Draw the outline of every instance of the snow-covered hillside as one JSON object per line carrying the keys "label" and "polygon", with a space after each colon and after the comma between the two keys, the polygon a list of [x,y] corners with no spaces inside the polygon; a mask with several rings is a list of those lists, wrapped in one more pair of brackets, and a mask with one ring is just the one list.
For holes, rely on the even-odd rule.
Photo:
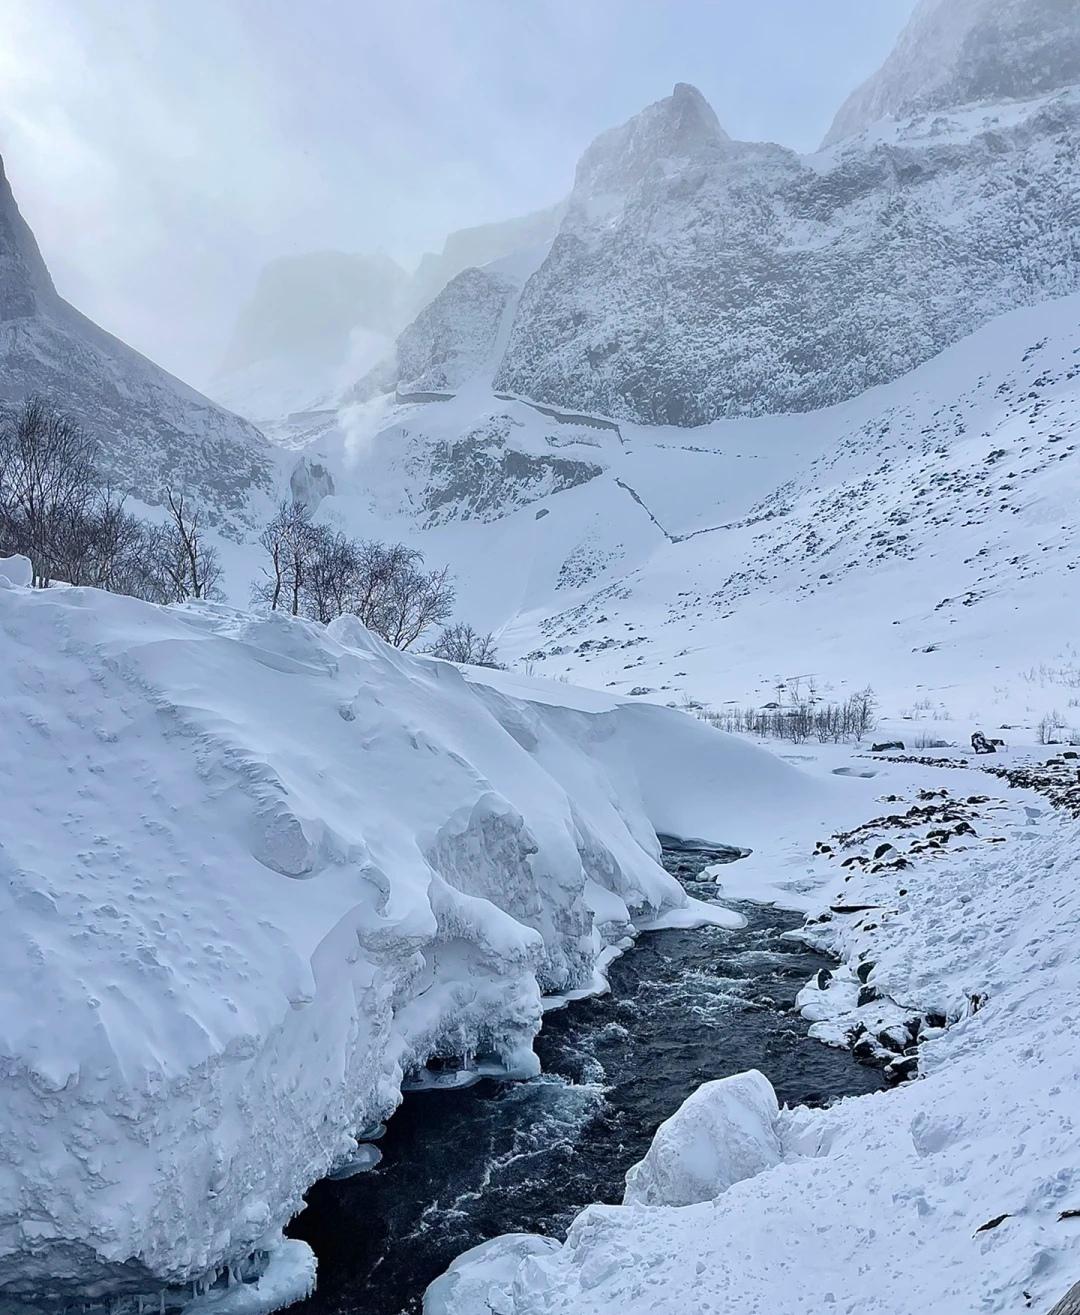
{"label": "snow-covered hillside", "polygon": [[547,253],[565,207],[557,206],[525,216],[450,233],[439,253],[427,253],[410,275],[386,258],[326,251],[282,258],[263,268],[251,300],[241,309],[228,352],[208,386],[213,396],[264,426],[276,440],[287,441],[319,412],[391,390],[404,379],[403,392],[456,387],[486,359],[492,343],[487,327],[493,316],[495,328],[510,292],[516,293]]}
{"label": "snow-covered hillside", "polygon": [[[1004,312],[1078,290],[1080,254],[1074,217],[1080,178],[1080,8],[1057,0],[923,0],[884,67],[843,106],[822,150],[804,157],[778,144],[733,141],[701,94],[687,84],[595,140],[582,155],[567,204],[537,215],[452,236],[441,259],[425,261],[399,300],[403,320],[421,314],[402,334],[413,362],[358,361],[347,401],[363,400],[411,379],[419,392],[457,389],[471,368],[498,391],[554,406],[636,422],[694,427],[725,417],[815,411],[900,377]],[[479,296],[482,278],[524,283],[505,342],[486,357],[496,281]],[[304,407],[328,399],[327,370],[302,358],[280,373],[292,381],[311,375]],[[335,379],[345,352],[332,352]]]}
{"label": "snow-covered hillside", "polygon": [[454,391],[483,368],[496,345],[508,307],[514,303],[521,286],[491,271],[469,268],[456,275],[398,336],[392,353],[340,398],[344,406],[395,389],[399,395]]}
{"label": "snow-covered hillside", "polygon": [[351,410],[346,430],[316,440],[304,456],[332,473],[333,490],[319,512],[364,533],[407,538],[437,562],[450,562],[459,586],[459,613],[474,624],[496,629],[504,659],[533,664],[538,672],[661,702],[754,703],[774,700],[779,682],[814,676],[819,694],[835,696],[873,685],[887,715],[1032,726],[1052,710],[1069,716],[1080,678],[1064,607],[1077,588],[1080,540],[1072,511],[1080,456],[1080,297],[1006,315],[899,381],[815,414],[721,422],[693,431],[611,423],[499,398],[476,382],[450,401],[395,407],[381,403]]}
{"label": "snow-covered hillside", "polygon": [[211,604],[170,609],[84,589],[28,590],[21,558],[0,568],[0,794],[4,807],[0,893],[6,941],[0,1005],[0,1298],[64,1301],[158,1291],[271,1251],[297,1294],[310,1280],[309,1256],[275,1241],[309,1184],[356,1150],[354,1136],[394,1109],[404,1074],[440,1054],[531,1072],[541,992],[589,985],[597,960],[643,922],[731,916],[694,908],[659,864],[655,830],[767,847],[777,797],[813,828],[833,814],[832,792],[761,751],[672,712],[497,673],[485,678],[387,648],[350,620],[323,627],[278,616],[259,618]]}
{"label": "snow-covered hillside", "polygon": [[272,489],[272,457],[265,439],[250,423],[224,410],[95,325],[57,295],[34,238],[19,212],[0,162],[0,402],[17,402],[33,392],[47,396],[76,419],[101,442],[101,467],[116,487],[148,503],[162,502],[166,485],[185,489],[205,506],[207,518],[235,534],[250,522],[253,507]]}

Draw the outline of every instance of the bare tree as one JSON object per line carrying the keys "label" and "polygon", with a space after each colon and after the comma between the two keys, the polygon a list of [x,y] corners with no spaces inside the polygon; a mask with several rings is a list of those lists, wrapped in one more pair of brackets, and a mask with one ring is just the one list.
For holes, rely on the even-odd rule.
{"label": "bare tree", "polygon": [[452,662],[497,668],[503,666],[499,661],[493,632],[481,634],[465,623],[456,623],[445,627],[426,651],[432,655]]}
{"label": "bare tree", "polygon": [[253,587],[253,601],[269,604],[271,610],[288,609],[294,617],[300,613],[311,556],[315,545],[316,528],[312,525],[308,508],[300,503],[282,501],[274,517],[259,536],[259,543],[269,554],[270,562],[264,569],[264,578]]}
{"label": "bare tree", "polygon": [[144,537],[144,548],[147,558],[147,576],[160,600],[166,602],[181,602],[190,599],[207,599],[217,596],[221,572],[216,549],[204,540],[199,510],[191,505],[186,496],[167,489],[166,494],[170,519],[165,525],[148,529]]}
{"label": "bare tree", "polygon": [[319,526],[313,531],[304,592],[304,610],[306,615],[325,624],[337,617],[353,609],[353,603],[361,583],[360,571],[361,545],[326,526]]}
{"label": "bare tree", "polygon": [[95,467],[96,443],[69,417],[51,408],[42,398],[31,397],[0,419],[0,540],[7,551],[21,552],[31,558],[35,584],[44,588],[57,574],[61,562],[74,559],[69,544],[76,527],[83,533],[83,521],[95,497],[98,483]]}
{"label": "bare tree", "polygon": [[398,570],[391,576],[375,629],[387,642],[400,649],[408,649],[428,628],[446,621],[452,610],[455,593],[447,568],[428,572],[423,569],[421,557],[416,553],[417,560]]}

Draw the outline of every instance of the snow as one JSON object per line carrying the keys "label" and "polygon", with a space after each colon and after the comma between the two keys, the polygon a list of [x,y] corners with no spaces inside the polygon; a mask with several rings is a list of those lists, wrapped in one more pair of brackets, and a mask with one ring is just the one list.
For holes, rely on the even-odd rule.
{"label": "snow", "polygon": [[315,1256],[308,1244],[295,1239],[281,1239],[270,1251],[261,1274],[251,1282],[235,1282],[230,1274],[228,1284],[210,1289],[184,1305],[181,1315],[267,1315],[308,1297],[315,1287],[317,1265]]}
{"label": "snow", "polygon": [[[873,964],[869,980],[899,1014],[943,1011],[948,1027],[928,1029],[918,1051],[920,1079],[891,1091],[844,1100],[826,1110],[780,1110],[760,1074],[741,1075],[729,1095],[718,1082],[699,1089],[660,1130],[645,1160],[629,1172],[625,1205],[588,1207],[573,1224],[564,1245],[532,1254],[519,1238],[515,1267],[494,1242],[454,1263],[462,1302],[439,1286],[427,1315],[468,1315],[488,1307],[502,1315],[685,1315],[685,1311],[782,1315],[827,1310],[902,1315],[921,1309],[943,1315],[1049,1308],[1074,1281],[1080,1184],[1075,1145],[1075,1093],[1080,1082],[1079,967],[1074,950],[1080,927],[1080,847],[1074,822],[1015,804],[956,852],[921,858],[902,874],[905,895],[880,908],[886,876],[857,871],[851,879],[826,857],[803,864],[818,886],[814,907],[825,908],[842,893],[846,903],[876,903],[877,913],[810,924],[808,934],[850,964]],[[953,774],[913,766],[909,787],[930,780],[952,786]],[[841,990],[837,1011],[846,1016],[851,999]]]}
{"label": "snow", "polygon": [[896,119],[921,111],[931,116],[932,112],[977,102],[999,102],[1008,98],[1026,99],[1035,91],[1047,91],[1080,82],[1080,33],[1072,7],[1057,0],[922,0],[883,67],[849,97],[838,113],[825,142],[829,144],[857,134],[889,117]]}
{"label": "snow", "polygon": [[[496,634],[501,657],[518,668],[650,702],[705,707],[762,706],[795,676],[821,697],[839,700],[870,685],[877,695],[888,738],[965,742],[975,728],[1032,743],[1039,720],[1055,710],[1069,723],[1080,663],[1060,605],[1074,591],[1080,544],[1069,509],[1078,448],[1077,295],[1004,315],[904,378],[820,413],[717,422],[694,431],[624,424],[616,431],[557,421],[475,385],[445,403],[376,410],[361,424],[357,456],[339,431],[314,440],[306,456],[332,473],[334,492],[320,503],[320,515],[362,534],[407,541],[455,575],[459,617]],[[254,571],[236,573],[240,597]]]}
{"label": "snow", "polygon": [[[1076,136],[1080,30],[1076,7],[1051,0],[1009,5],[1019,22],[1026,8],[1057,9],[1052,21],[1039,12],[1030,26],[1040,40],[996,51],[991,69],[973,59],[972,84],[935,117],[911,107],[887,133],[877,127],[886,109],[862,114],[821,153],[802,156],[774,144],[729,141],[698,93],[686,87],[597,139],[584,153],[557,240],[521,295],[508,345],[494,378],[498,391],[629,421],[697,427],[721,417],[814,411],[901,376],[1002,312],[1080,287],[1071,227],[1076,164],[1065,144]],[[974,7],[971,0],[936,5],[941,14]],[[903,71],[896,82],[903,98],[917,81]],[[914,61],[921,75],[934,61],[921,48]],[[1018,240],[1015,214],[1024,214],[1023,241]],[[979,113],[953,113],[976,100]]]}
{"label": "snow", "polygon": [[624,1206],[684,1206],[713,1199],[735,1183],[750,1178],[779,1163],[783,1153],[777,1131],[779,1110],[772,1086],[760,1072],[753,1071],[702,1084],[657,1131],[647,1155],[627,1173]]}
{"label": "snow", "polygon": [[[279,615],[258,618],[214,603],[167,609],[93,590],[0,588],[0,698],[5,708],[0,787],[5,809],[0,900],[8,940],[0,989],[0,1201],[19,1224],[0,1231],[0,1292],[66,1301],[103,1291],[147,1295],[185,1283],[209,1284],[218,1270],[270,1249],[310,1183],[359,1154],[355,1141],[396,1107],[403,1081],[434,1054],[464,1057],[466,1071],[536,1073],[532,1044],[545,994],[592,988],[594,970],[640,926],[688,906],[683,890],[658,864],[657,824],[742,842],[765,826],[763,802],[753,827],[745,814],[755,790],[816,799],[817,786],[767,754],[679,714],[533,680],[475,672],[394,651],[346,619],[325,628]],[[26,572],[6,564],[3,583]]]}

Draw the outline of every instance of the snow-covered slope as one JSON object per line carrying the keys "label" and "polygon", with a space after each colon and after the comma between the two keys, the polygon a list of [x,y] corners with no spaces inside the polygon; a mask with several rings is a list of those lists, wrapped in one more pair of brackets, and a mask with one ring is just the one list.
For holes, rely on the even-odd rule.
{"label": "snow-covered slope", "polygon": [[399,395],[453,391],[477,373],[492,356],[505,317],[521,286],[493,272],[471,267],[456,275],[399,335],[391,354],[342,396],[344,406],[395,388]]}
{"label": "snow-covered slope", "polygon": [[387,258],[324,252],[279,259],[262,270],[253,298],[240,312],[231,347],[208,389],[215,397],[263,425],[277,442],[290,443],[296,433],[342,402],[346,404],[401,387],[402,392],[453,388],[488,360],[505,306],[546,255],[564,208],[557,206],[530,215],[451,233],[439,254],[427,253],[410,276]]}
{"label": "snow-covered slope", "polygon": [[1073,0],[922,0],[884,67],[850,96],[838,113],[826,140],[826,145],[857,134],[888,117],[897,118],[979,102],[991,104],[1042,94],[1080,83],[1080,25]]}
{"label": "snow-covered slope", "polygon": [[[356,1148],[352,1136],[394,1109],[403,1075],[435,1054],[469,1056],[531,1072],[541,992],[588,985],[598,956],[644,918],[697,916],[660,864],[654,828],[745,844],[767,839],[776,798],[822,822],[830,794],[772,756],[669,711],[494,672],[490,678],[387,648],[350,620],[324,628],[278,615],[260,619],[211,604],[169,609],[85,589],[27,590],[19,559],[0,570],[0,800],[0,906],[6,935],[0,1004],[0,1298],[64,1302],[124,1293],[150,1294],[269,1250],[309,1184]],[[309,1280],[305,1258],[276,1252],[285,1268]]]}
{"label": "snow-covered slope", "polygon": [[565,207],[561,204],[513,219],[456,231],[448,236],[440,253],[426,253],[420,261],[407,294],[407,303],[415,310],[420,310],[462,271],[505,262],[513,259],[520,253],[546,249],[554,238]]}
{"label": "snow-covered slope", "polygon": [[252,425],[214,404],[91,322],[58,296],[32,234],[20,215],[0,161],[0,402],[17,402],[32,392],[43,394],[74,416],[101,441],[101,465],[115,486],[153,504],[162,500],[166,485],[182,488],[205,504],[207,517],[226,528],[249,521],[253,495],[267,492],[271,485],[271,460],[265,439]]}
{"label": "snow-covered slope", "polygon": [[1054,708],[1066,715],[1078,678],[1062,601],[1076,593],[1080,537],[1071,509],[1080,479],[1080,296],[1004,316],[902,379],[820,413],[719,422],[695,431],[604,423],[497,397],[475,382],[446,403],[354,409],[346,433],[314,441],[305,459],[332,473],[334,490],[321,511],[362,533],[405,538],[454,571],[461,617],[497,632],[504,659],[535,664],[536,671],[663,702],[754,703],[775,699],[777,683],[813,675],[819,695],[839,696],[872,684],[891,716],[922,706],[935,717],[1032,725]]}

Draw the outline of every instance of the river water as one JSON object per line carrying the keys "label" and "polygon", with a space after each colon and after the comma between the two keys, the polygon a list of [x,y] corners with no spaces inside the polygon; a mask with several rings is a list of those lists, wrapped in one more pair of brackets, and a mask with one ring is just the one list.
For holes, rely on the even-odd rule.
{"label": "river water", "polygon": [[[536,1045],[545,1075],[529,1082],[483,1081],[465,1089],[425,1091],[407,1095],[379,1144],[384,1159],[375,1171],[315,1186],[289,1233],[310,1242],[319,1260],[318,1288],[310,1300],[291,1309],[299,1315],[409,1315],[420,1310],[424,1288],[461,1252],[500,1233],[526,1230],[560,1237],[584,1204],[621,1201],[624,1174],[644,1153],[656,1128],[702,1082],[757,1067],[771,1079],[781,1102],[816,1104],[882,1087],[881,1073],[855,1064],[849,1053],[812,1041],[792,1005],[799,988],[828,961],[783,935],[802,921],[796,915],[753,905],[739,905],[748,922],[744,929],[673,930],[647,934],[609,970],[611,994],[578,1002],[548,1014]],[[714,888],[694,878],[718,853],[668,849],[664,863],[694,895],[707,898]]]}

